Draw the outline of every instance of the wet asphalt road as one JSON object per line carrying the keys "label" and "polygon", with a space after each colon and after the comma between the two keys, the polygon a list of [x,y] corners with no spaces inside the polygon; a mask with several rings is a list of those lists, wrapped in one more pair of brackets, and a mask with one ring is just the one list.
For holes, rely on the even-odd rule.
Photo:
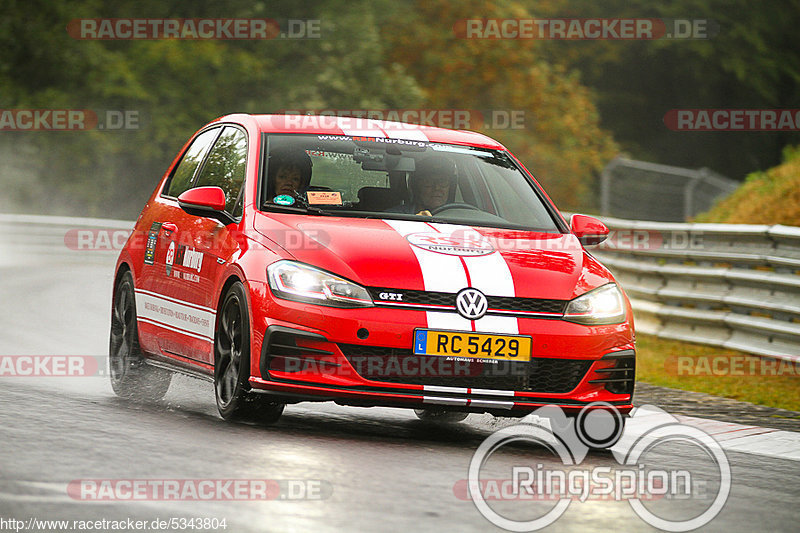
{"label": "wet asphalt road", "polygon": [[[143,520],[150,530],[177,531],[181,528],[149,528],[154,519],[191,518],[225,519],[225,531],[497,531],[455,487],[464,479],[474,450],[497,427],[511,424],[485,415],[471,415],[466,422],[451,426],[432,426],[418,421],[410,411],[379,408],[366,409],[307,403],[288,407],[280,423],[269,427],[225,424],[217,415],[210,383],[177,376],[164,401],[136,404],[115,398],[105,376],[74,378],[0,377],[0,529],[9,529],[7,520],[49,519],[60,520],[86,520]],[[0,244],[0,355],[105,355],[114,254],[68,251],[32,253]],[[710,531],[796,531],[798,516],[800,462],[728,452],[732,472],[731,495],[721,513],[702,530]],[[86,501],[69,495],[70,482],[89,479],[114,480],[282,480],[281,495],[289,495],[285,480],[303,480],[304,486],[319,489],[319,499],[252,501]],[[637,516],[626,502],[594,500],[574,503],[547,531],[655,531]],[[686,469],[714,490],[715,467],[699,449],[676,444],[659,447],[648,456],[649,467]],[[504,448],[487,463],[485,478],[507,478],[512,466],[556,463],[554,456],[539,446]],[[676,518],[701,512],[709,499],[655,501],[652,508]],[[509,516],[531,519],[544,503],[504,502],[494,506]],[[613,466],[618,464],[609,452],[591,453],[580,467]]]}

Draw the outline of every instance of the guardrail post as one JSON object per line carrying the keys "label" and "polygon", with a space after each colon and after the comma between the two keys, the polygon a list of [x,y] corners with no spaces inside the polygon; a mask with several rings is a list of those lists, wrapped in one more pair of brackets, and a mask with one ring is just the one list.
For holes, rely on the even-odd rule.
{"label": "guardrail post", "polygon": [[600,208],[602,215],[610,215],[610,201],[611,175],[612,170],[617,166],[618,158],[615,158],[605,167],[601,173],[601,197]]}
{"label": "guardrail post", "polygon": [[696,188],[702,179],[702,175],[696,176],[689,179],[684,189],[684,220],[688,220],[695,214],[693,213],[694,207],[694,196]]}

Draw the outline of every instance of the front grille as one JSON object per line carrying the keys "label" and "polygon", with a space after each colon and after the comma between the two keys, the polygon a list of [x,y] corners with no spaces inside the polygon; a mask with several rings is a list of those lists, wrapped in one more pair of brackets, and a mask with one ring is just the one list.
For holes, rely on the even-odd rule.
{"label": "front grille", "polygon": [[487,296],[488,305],[490,309],[546,313],[563,314],[568,302],[563,300],[542,299],[528,298],[509,297]]}
{"label": "front grille", "polygon": [[567,359],[533,358],[531,362],[530,376],[528,386],[530,391],[539,392],[565,393],[574,389],[585,375],[593,361]]}
{"label": "front grille", "polygon": [[[382,288],[371,287],[369,291],[374,301],[379,304],[384,303],[388,304],[401,303],[408,305],[433,306],[445,306],[455,310],[455,301],[456,293],[429,291]],[[510,312],[523,312],[557,314],[562,315],[569,301],[563,300],[513,297],[490,296],[486,295],[489,309]],[[392,295],[402,295],[401,301],[390,298],[381,298],[381,293],[388,293]]]}
{"label": "front grille", "polygon": [[544,358],[534,358],[529,362],[498,361],[493,364],[479,360],[457,363],[442,357],[415,355],[412,350],[345,344],[338,344],[339,348],[359,375],[366,379],[383,382],[506,390],[545,393],[567,393],[575,388],[591,366],[593,361],[583,360]]}
{"label": "front grille", "polygon": [[402,294],[402,298],[401,302],[407,304],[448,306],[455,307],[455,294],[451,293],[429,291],[411,290],[407,290],[384,288],[369,288],[371,295],[376,302],[385,302],[388,301],[380,297],[380,293]]}

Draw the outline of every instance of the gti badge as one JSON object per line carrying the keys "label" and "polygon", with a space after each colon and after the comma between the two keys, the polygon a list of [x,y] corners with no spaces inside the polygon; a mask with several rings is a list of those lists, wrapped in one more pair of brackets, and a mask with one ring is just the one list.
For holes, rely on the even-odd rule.
{"label": "gti badge", "polygon": [[382,300],[401,301],[403,297],[403,293],[381,292],[378,297]]}
{"label": "gti badge", "polygon": [[484,294],[479,290],[472,288],[466,288],[459,292],[456,297],[456,308],[459,314],[468,319],[472,320],[476,320],[484,316],[488,308],[488,303]]}

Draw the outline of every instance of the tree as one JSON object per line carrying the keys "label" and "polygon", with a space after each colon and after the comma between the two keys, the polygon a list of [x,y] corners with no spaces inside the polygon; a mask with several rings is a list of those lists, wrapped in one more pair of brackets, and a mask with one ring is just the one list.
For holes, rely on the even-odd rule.
{"label": "tree", "polygon": [[534,173],[562,208],[575,208],[596,203],[592,195],[594,178],[617,150],[611,135],[599,127],[599,117],[590,92],[580,84],[578,77],[564,67],[547,60],[538,41],[520,40],[467,39],[458,37],[454,28],[461,20],[481,18],[532,18],[532,13],[519,2],[491,3],[480,1],[450,2],[446,0],[421,1],[407,6],[402,16],[392,13],[393,26],[387,37],[391,42],[389,60],[399,64],[412,73],[424,90],[427,106],[439,109],[514,110],[524,111],[525,125],[523,129],[490,130],[485,127],[479,129],[503,141]]}
{"label": "tree", "polygon": [[645,0],[554,0],[543,2],[529,0],[525,2],[538,17],[565,17],[588,18],[600,17],[686,19],[707,21],[708,39],[668,39],[625,41],[543,41],[542,51],[549,62],[580,72],[582,83],[596,91],[603,127],[611,130],[624,149],[635,158],[694,168],[706,166],[734,178],[742,178],[749,172],[778,164],[784,146],[800,142],[798,132],[673,132],[664,125],[664,115],[671,109],[698,108],[766,109],[776,108],[796,109],[800,107],[800,35],[796,30],[800,17],[800,2],[796,0],[780,2],[748,2],[744,0],[678,0],[666,3],[656,3]]}
{"label": "tree", "polygon": [[[12,186],[6,176],[8,196],[13,202],[27,198],[35,204],[34,210],[49,212],[76,212],[98,216],[133,217],[184,142],[194,131],[213,118],[233,112],[261,113],[290,108],[412,107],[419,104],[421,94],[413,78],[399,66],[385,67],[383,45],[374,21],[374,9],[368,1],[276,2],[268,4],[236,1],[221,5],[213,2],[179,1],[168,3],[153,0],[133,1],[11,0],[0,26],[0,106],[4,109],[82,109],[135,111],[139,118],[139,129],[116,131],[2,133],[0,147],[5,151],[34,153],[35,165],[16,157],[13,166],[28,169],[24,179],[20,173]],[[71,19],[143,16],[150,18],[271,18],[282,22],[290,18],[319,19],[322,38],[299,40],[127,40],[113,41],[75,40],[67,34],[66,27]],[[6,208],[27,209],[12,202]]]}

